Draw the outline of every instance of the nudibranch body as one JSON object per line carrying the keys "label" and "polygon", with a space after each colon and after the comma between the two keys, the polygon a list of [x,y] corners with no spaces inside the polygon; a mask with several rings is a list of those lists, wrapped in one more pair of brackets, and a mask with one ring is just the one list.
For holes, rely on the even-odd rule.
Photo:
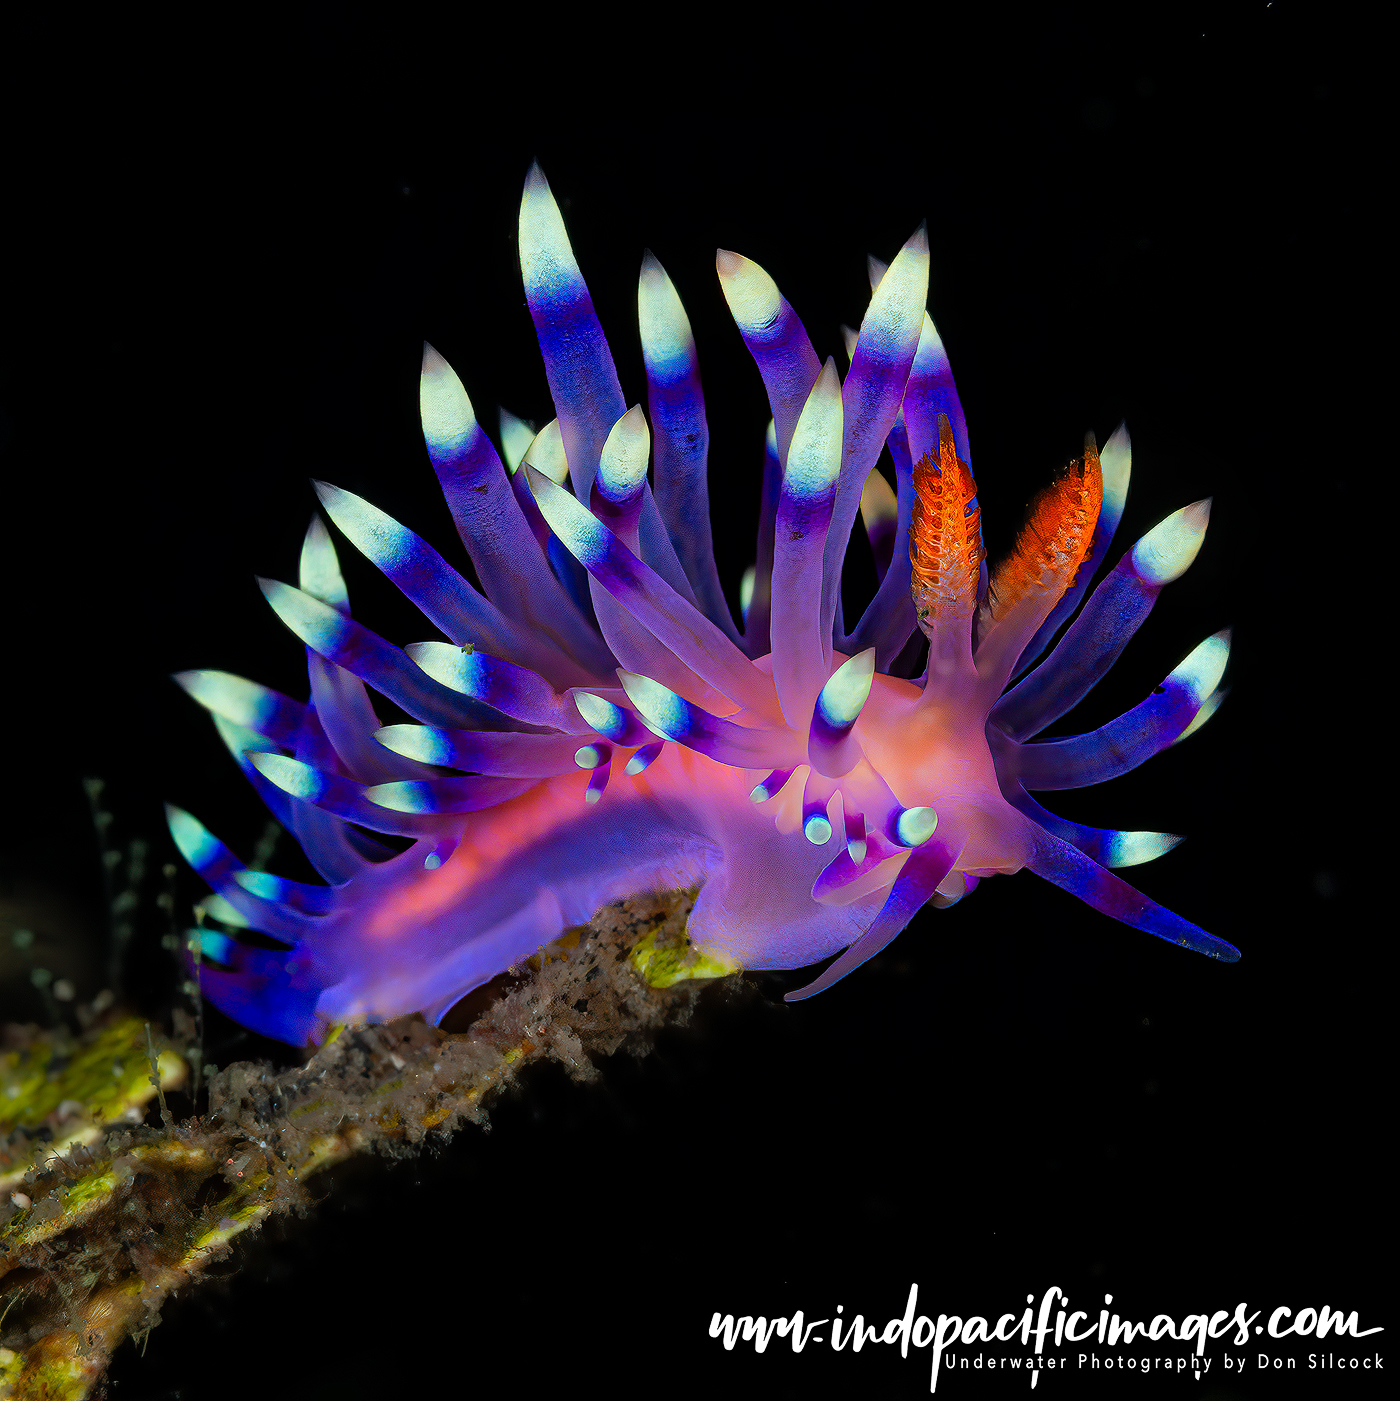
{"label": "nudibranch body", "polygon": [[[427,447],[480,585],[479,591],[422,540],[357,496],[318,482],[325,513],[446,637],[400,650],[353,621],[329,532],[313,519],[296,587],[264,580],[270,604],[307,646],[311,696],[306,704],[220,671],[184,672],[178,679],[212,714],[236,760],[327,882],[312,886],[246,868],[187,812],[169,810],[176,844],[215,891],[208,908],[232,933],[204,933],[204,993],[241,1023],[293,1043],[316,1039],[329,1024],[423,1011],[430,1019],[612,900],[647,890],[701,887],[688,925],[692,943],[725,967],[795,968],[840,955],[798,998],[827,987],[892,940],[924,903],[954,904],[985,876],[1028,868],[1135,927],[1225,960],[1237,951],[1140,895],[1109,870],[1151,859],[1177,840],[1164,834],[1090,829],[1049,814],[1029,792],[1090,785],[1121,774],[1202,724],[1218,704],[1228,638],[1209,637],[1138,707],[1090,734],[1039,742],[1033,737],[1072,708],[1110,667],[1165,585],[1191,564],[1205,531],[1208,502],[1183,508],[1146,535],[1087,593],[1122,511],[1130,461],[1126,432],[1086,451],[1039,496],[1011,556],[988,575],[965,426],[945,351],[925,308],[929,253],[921,228],[887,268],[871,261],[872,296],[842,383],[833,360],[821,365],[794,310],[755,262],[721,251],[719,280],[771,402],[756,563],[745,579],[743,626],[728,611],[710,546],[705,413],[691,328],[668,276],[648,253],[638,296],[649,403],[629,408],[549,187],[537,167],[527,180],[520,221],[521,270],[558,418],[536,434],[502,413],[503,463],[451,368],[427,347],[420,398]],[[865,614],[847,629],[839,583],[856,514],[863,517],[881,582]],[[381,726],[367,686],[421,723]],[[874,467],[888,442],[898,492]],[[371,833],[410,839],[396,853]]]}

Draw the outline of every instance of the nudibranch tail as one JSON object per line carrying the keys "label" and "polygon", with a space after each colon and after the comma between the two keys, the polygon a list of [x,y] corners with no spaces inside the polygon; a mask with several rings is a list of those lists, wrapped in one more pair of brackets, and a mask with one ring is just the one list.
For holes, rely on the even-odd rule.
{"label": "nudibranch tail", "polygon": [[[1081,826],[1046,811],[1031,793],[1107,781],[1193,733],[1220,705],[1229,634],[1208,637],[1135,709],[1090,733],[1043,742],[1034,738],[1091,689],[1202,543],[1210,503],[1185,507],[1148,533],[1089,589],[1122,514],[1131,460],[1126,429],[1084,452],[1037,497],[1011,555],[988,577],[967,430],[946,350],[926,310],[929,240],[921,225],[889,266],[870,260],[871,299],[857,331],[847,331],[848,374],[819,359],[796,311],[758,262],[720,250],[719,285],[769,397],[757,543],[741,592],[742,625],[730,614],[714,558],[707,483],[709,432],[694,333],[675,286],[654,254],[643,255],[637,298],[646,396],[630,407],[555,200],[538,166],[528,173],[519,218],[521,274],[557,417],[537,431],[502,409],[498,452],[455,371],[425,345],[419,394],[425,444],[479,588],[431,545],[365,500],[325,481],[314,484],[324,514],[416,607],[441,636],[400,648],[356,621],[327,526],[312,520],[295,583],[261,581],[271,607],[307,648],[309,698],[305,703],[221,671],[184,671],[176,680],[208,710],[233,757],[327,883],[311,886],[248,868],[187,812],[168,810],[176,846],[211,887],[199,946],[205,995],[245,1025],[295,1043],[317,1039],[329,1024],[419,1012],[437,1021],[463,996],[613,900],[646,890],[699,888],[688,931],[713,965],[790,969],[836,957],[793,1001],[826,988],[887,946],[921,907],[955,905],[986,876],[1028,868],[1122,922],[1221,959],[1237,951],[1133,891],[1108,870],[1154,859],[1178,837]],[[872,547],[878,588],[848,627],[840,600],[846,548],[858,512]],[[381,721],[376,693],[408,716]],[[886,447],[894,468],[893,488],[875,464]]]}

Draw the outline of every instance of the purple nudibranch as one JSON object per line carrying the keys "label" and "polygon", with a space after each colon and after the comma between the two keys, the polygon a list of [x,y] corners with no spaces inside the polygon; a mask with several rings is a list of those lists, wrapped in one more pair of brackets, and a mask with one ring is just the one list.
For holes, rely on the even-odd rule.
{"label": "purple nudibranch", "polygon": [[[233,757],[326,882],[315,886],[248,869],[188,812],[168,809],[176,845],[215,892],[208,909],[230,932],[204,940],[203,994],[243,1025],[297,1045],[320,1039],[331,1025],[421,1012],[436,1023],[461,998],[613,900],[645,891],[699,887],[688,935],[713,961],[731,968],[794,969],[840,955],[793,1000],[826,988],[887,945],[922,905],[951,906],[987,876],[1028,868],[1119,921],[1228,962],[1238,950],[1143,897],[1109,870],[1153,859],[1178,841],[1168,834],[1091,829],[1047,813],[1029,792],[1097,783],[1126,771],[1196,729],[1219,705],[1229,634],[1206,638],[1139,707],[1088,735],[1035,741],[1106,673],[1165,585],[1189,567],[1205,534],[1209,502],[1183,507],[1140,540],[1088,591],[1123,510],[1131,458],[1126,430],[1086,449],[1038,498],[1010,558],[987,570],[966,428],[945,349],[926,310],[929,247],[920,227],[888,267],[871,261],[872,295],[844,377],[818,359],[797,314],[757,263],[721,250],[719,283],[772,405],[756,563],[745,580],[743,625],[730,616],[712,552],[706,473],[708,430],[691,325],[667,273],[649,252],[642,265],[638,304],[648,400],[629,409],[556,203],[538,166],[526,180],[520,216],[520,264],[557,418],[536,434],[502,413],[503,462],[450,366],[426,346],[420,387],[424,438],[480,590],[427,543],[354,494],[316,483],[328,519],[419,607],[441,637],[400,650],[353,620],[330,534],[318,515],[305,538],[298,587],[263,580],[268,602],[307,647],[311,697],[304,703],[220,671],[185,671],[176,680],[211,713]],[[881,581],[872,603],[848,631],[840,609],[842,564],[857,512],[863,513]],[[420,723],[380,725],[370,695],[376,691]],[[875,468],[888,443],[898,490]],[[370,833],[409,839],[400,851]]]}

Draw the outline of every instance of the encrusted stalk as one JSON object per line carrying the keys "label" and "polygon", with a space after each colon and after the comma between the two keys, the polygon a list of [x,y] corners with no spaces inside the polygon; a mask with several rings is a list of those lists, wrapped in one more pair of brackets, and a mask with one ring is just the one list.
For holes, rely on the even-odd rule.
{"label": "encrusted stalk", "polygon": [[[144,1344],[167,1296],[200,1281],[211,1264],[228,1256],[232,1239],[277,1212],[308,1209],[308,1177],[363,1150],[408,1153],[426,1137],[484,1121],[488,1099],[534,1061],[554,1058],[579,1080],[596,1076],[593,1060],[627,1046],[640,1054],[663,1023],[686,1020],[703,983],[731,972],[690,947],[684,928],[696,891],[636,897],[610,906],[474,995],[451,1015],[465,1030],[439,1031],[415,1015],[386,1025],[338,1029],[301,1065],[277,1072],[266,1064],[236,1063],[212,1077],[207,1114],[158,1128],[130,1121],[155,1094],[141,1021],[115,1015],[86,1034],[52,1078],[54,1034],[13,1028],[0,1091],[0,1163],[10,1220],[0,1228],[0,1398],[29,1401],[85,1398],[100,1379],[115,1348],[128,1336]],[[167,1044],[158,1054],[159,1083],[171,1088],[182,1081],[184,1067]],[[45,1144],[40,1130],[62,1104],[67,1126]],[[116,1084],[93,1089],[92,1071],[103,1059]]]}

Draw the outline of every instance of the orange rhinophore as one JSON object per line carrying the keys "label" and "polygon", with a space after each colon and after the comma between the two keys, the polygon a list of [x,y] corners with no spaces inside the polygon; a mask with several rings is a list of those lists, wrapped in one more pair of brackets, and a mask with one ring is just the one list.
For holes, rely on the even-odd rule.
{"label": "orange rhinophore", "polygon": [[1072,583],[1089,554],[1103,496],[1102,476],[1096,441],[1088,434],[1083,456],[1073,461],[1031,501],[1026,521],[1009,555],[994,569],[984,610],[982,632],[1023,608],[1046,616]]}
{"label": "orange rhinophore", "polygon": [[920,629],[932,639],[937,631],[961,626],[970,639],[970,620],[977,601],[981,564],[984,557],[975,484],[969,466],[958,457],[948,416],[939,414],[939,460],[927,455],[913,467],[914,496],[910,535],[911,589]]}

